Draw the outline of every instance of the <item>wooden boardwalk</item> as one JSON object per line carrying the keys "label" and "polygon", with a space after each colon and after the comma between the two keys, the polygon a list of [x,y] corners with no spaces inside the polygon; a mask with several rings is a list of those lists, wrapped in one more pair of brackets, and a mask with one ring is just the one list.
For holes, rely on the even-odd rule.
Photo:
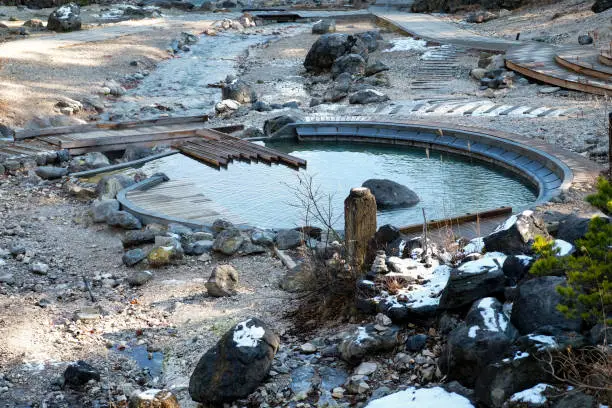
{"label": "wooden boardwalk", "polygon": [[601,79],[609,83],[612,79],[612,67],[601,63],[599,58],[600,54],[596,49],[589,47],[583,47],[579,48],[570,48],[564,49],[555,56],[556,63],[568,69],[578,73]]}
{"label": "wooden boardwalk", "polygon": [[612,82],[565,69],[554,61],[557,54],[563,52],[563,49],[539,43],[530,43],[513,48],[508,51],[506,55],[506,66],[511,69],[521,74],[539,81],[569,89],[601,95],[612,95]]}
{"label": "wooden boardwalk", "polygon": [[149,213],[156,214],[162,218],[179,222],[184,220],[186,224],[211,224],[219,218],[227,219],[234,223],[240,223],[239,218],[203,194],[200,188],[192,181],[178,179],[165,182],[145,190],[135,190],[127,192],[126,197],[132,204]]}

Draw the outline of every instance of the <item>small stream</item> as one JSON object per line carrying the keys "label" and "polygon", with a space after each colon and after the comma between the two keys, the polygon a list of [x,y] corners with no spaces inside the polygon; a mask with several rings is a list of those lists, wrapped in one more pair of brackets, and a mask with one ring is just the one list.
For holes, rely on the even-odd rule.
{"label": "small stream", "polygon": [[[239,59],[248,55],[249,47],[280,38],[278,23],[256,28],[262,33],[225,31],[213,36],[201,35],[198,43],[190,45],[191,51],[179,53],[176,57],[160,63],[155,70],[142,80],[138,86],[130,90],[103,115],[103,119],[124,120],[149,119],[165,114],[169,116],[182,116],[201,115],[214,112],[214,105],[221,100],[221,89],[208,87],[209,84],[224,80],[228,74],[235,75]],[[292,35],[308,27],[285,28],[282,35]]]}

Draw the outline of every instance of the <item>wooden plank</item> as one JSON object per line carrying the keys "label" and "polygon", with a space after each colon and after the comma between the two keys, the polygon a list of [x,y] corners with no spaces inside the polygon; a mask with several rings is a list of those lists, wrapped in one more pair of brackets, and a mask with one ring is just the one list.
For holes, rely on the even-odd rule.
{"label": "wooden plank", "polygon": [[[512,213],[512,207],[502,207],[500,208],[481,212],[474,214],[466,214],[462,216],[448,218],[441,220],[432,220],[427,223],[427,229],[436,229],[451,225],[457,225],[469,222],[510,214]],[[405,226],[399,228],[400,232],[407,234],[418,232],[423,230],[423,223],[419,224],[416,224]]]}

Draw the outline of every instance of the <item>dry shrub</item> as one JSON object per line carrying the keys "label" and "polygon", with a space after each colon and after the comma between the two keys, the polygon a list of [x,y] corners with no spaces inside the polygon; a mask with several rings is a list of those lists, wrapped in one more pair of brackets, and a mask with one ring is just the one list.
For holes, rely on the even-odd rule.
{"label": "dry shrub", "polygon": [[577,390],[585,392],[592,395],[601,403],[610,405],[612,402],[612,352],[609,346],[604,344],[596,347],[587,347],[579,349],[574,349],[570,347],[562,351],[548,352],[538,359],[543,363],[544,368],[555,380],[573,387]]}
{"label": "dry shrub", "polygon": [[380,276],[375,282],[378,288],[391,294],[394,295],[398,294],[401,290],[406,288],[409,283],[407,279],[403,277],[399,276]]}

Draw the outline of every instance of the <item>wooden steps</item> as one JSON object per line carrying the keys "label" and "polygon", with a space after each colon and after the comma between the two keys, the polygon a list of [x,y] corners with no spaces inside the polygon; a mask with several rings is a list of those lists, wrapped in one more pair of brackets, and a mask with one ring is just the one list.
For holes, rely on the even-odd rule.
{"label": "wooden steps", "polygon": [[595,49],[588,47],[580,47],[582,48],[565,49],[555,56],[555,62],[565,68],[594,78],[598,78],[608,82],[609,83],[612,79],[612,67],[602,64],[599,59],[600,54]]}
{"label": "wooden steps", "polygon": [[612,83],[608,80],[597,78],[567,69],[556,62],[555,57],[565,49],[539,43],[530,43],[512,48],[506,53],[506,66],[510,69],[515,71],[523,75],[542,82],[569,89],[600,95],[612,95]]}
{"label": "wooden steps", "polygon": [[275,163],[283,164],[293,168],[306,167],[306,161],[297,157],[289,155],[210,129],[201,129],[194,133],[200,138],[179,143],[175,146],[182,153],[207,164],[214,167],[225,167],[234,160],[251,161],[263,162],[268,164]]}
{"label": "wooden steps", "polygon": [[607,66],[612,66],[612,51],[604,51],[602,50],[599,55],[598,58],[600,63]]}

